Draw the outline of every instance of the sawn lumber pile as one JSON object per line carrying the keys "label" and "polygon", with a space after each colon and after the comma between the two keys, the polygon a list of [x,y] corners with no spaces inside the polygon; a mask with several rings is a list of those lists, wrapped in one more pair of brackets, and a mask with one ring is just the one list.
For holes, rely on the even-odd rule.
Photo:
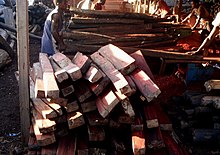
{"label": "sawn lumber pile", "polygon": [[[74,13],[69,21],[66,25],[66,31],[62,33],[64,38],[65,38],[68,45],[68,52],[74,52],[78,51],[83,52],[93,52],[97,50],[96,45],[99,48],[108,44],[113,44],[119,48],[126,47],[132,47],[137,49],[146,48],[155,49],[153,48],[172,46],[176,45],[176,42],[180,34],[178,34],[175,32],[175,27],[170,24],[167,19],[154,18],[151,16],[145,14],[118,12],[105,11],[83,10],[75,9],[70,12]],[[87,48],[85,51],[85,46]]]}
{"label": "sawn lumber pile", "polygon": [[29,154],[79,154],[77,155],[86,154],[113,154],[117,155],[122,154],[124,155],[133,154],[137,155],[150,153],[163,155],[168,154],[174,154],[183,155],[188,153],[177,142],[172,135],[174,133],[171,122],[159,104],[155,100],[161,92],[156,84],[149,68],[141,52],[137,51],[129,55],[118,47],[111,44],[109,44],[90,55],[85,55],[79,52],[76,53],[72,59],[61,53],[57,53],[50,57],[43,53],[39,53],[39,62],[34,63],[30,73],[32,128],[30,129],[29,150]]}

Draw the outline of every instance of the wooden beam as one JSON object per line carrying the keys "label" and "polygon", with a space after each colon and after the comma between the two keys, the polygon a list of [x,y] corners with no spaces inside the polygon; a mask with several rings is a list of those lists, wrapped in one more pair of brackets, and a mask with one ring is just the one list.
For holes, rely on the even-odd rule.
{"label": "wooden beam", "polygon": [[29,36],[28,27],[28,12],[27,10],[28,2],[23,0],[16,0],[17,5],[16,6],[16,10],[20,11],[16,11],[16,15],[17,35],[17,42],[18,60],[19,80],[19,96],[20,110],[21,130],[22,135],[22,139],[26,144],[28,141],[29,134],[30,120],[30,114],[29,110],[30,106],[29,99],[30,99],[29,94],[29,47],[29,39],[28,34]]}

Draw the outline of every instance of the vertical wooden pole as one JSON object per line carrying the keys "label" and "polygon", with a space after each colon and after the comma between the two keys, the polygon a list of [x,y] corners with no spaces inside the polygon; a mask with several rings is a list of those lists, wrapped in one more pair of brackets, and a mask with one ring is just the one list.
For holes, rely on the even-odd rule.
{"label": "vertical wooden pole", "polygon": [[20,111],[20,115],[22,139],[25,144],[27,144],[29,135],[30,120],[29,103],[29,41],[28,20],[28,10],[27,12],[28,2],[25,0],[16,0],[16,14],[17,34],[17,48],[18,60],[19,80],[19,95]]}
{"label": "vertical wooden pole", "polygon": [[181,18],[182,6],[182,0],[179,0],[178,3],[178,17],[177,22],[181,22]]}

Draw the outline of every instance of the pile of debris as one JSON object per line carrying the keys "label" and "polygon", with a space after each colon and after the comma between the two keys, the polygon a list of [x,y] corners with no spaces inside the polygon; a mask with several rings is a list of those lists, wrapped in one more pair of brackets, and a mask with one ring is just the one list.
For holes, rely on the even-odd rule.
{"label": "pile of debris", "polygon": [[96,52],[90,55],[84,55],[78,51],[74,56],[72,60],[62,53],[57,53],[50,57],[40,52],[39,58],[39,62],[34,63],[30,76],[32,105],[31,103],[33,129],[30,134],[29,145],[29,153],[54,154],[74,153],[77,154],[137,154],[153,153],[168,154],[188,154],[184,147],[177,143],[171,122],[159,104],[155,100],[161,92],[155,82],[151,72],[142,54],[138,51],[129,55],[125,52],[116,46],[109,44],[101,48]]}

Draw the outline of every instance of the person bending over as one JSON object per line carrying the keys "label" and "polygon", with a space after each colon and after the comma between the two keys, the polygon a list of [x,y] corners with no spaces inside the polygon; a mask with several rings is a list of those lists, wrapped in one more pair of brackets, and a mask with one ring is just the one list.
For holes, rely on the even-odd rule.
{"label": "person bending over", "polygon": [[67,1],[65,0],[56,0],[55,2],[56,6],[54,10],[48,15],[44,25],[43,35],[41,41],[41,52],[43,53],[47,53],[49,57],[50,56],[54,54],[58,51],[61,52],[65,50],[66,46],[62,38],[61,31],[63,27],[63,12],[66,10],[67,6]]}

